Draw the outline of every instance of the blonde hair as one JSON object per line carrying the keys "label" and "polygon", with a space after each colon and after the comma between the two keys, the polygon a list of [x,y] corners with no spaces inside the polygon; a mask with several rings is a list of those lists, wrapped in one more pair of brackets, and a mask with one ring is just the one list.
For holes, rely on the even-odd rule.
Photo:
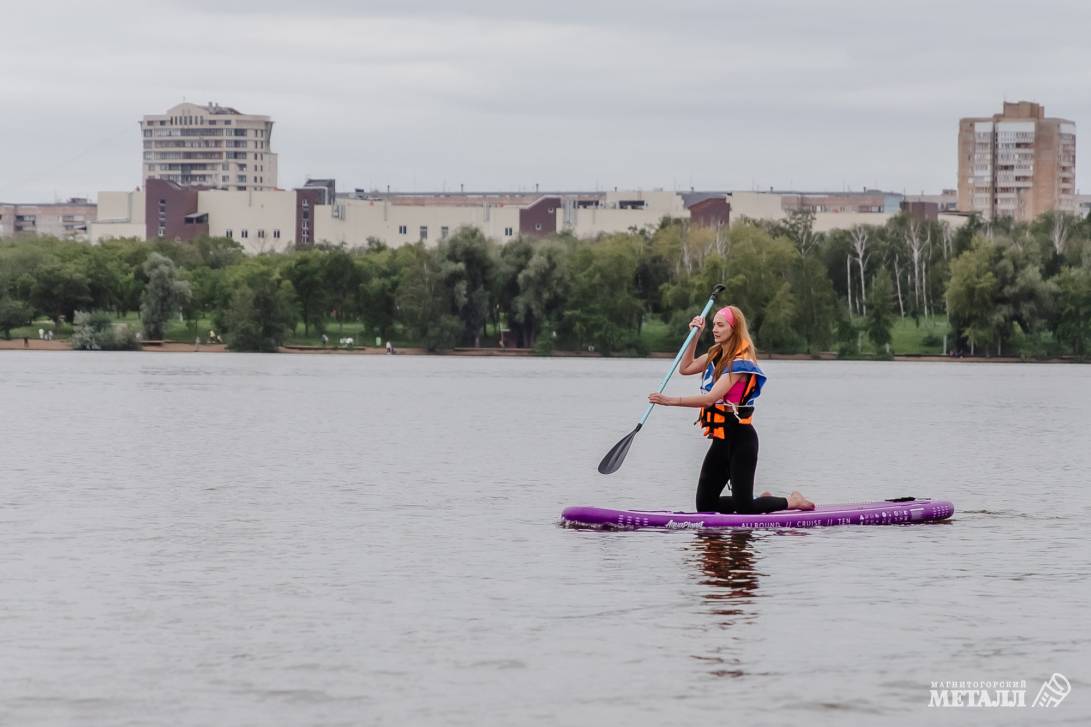
{"label": "blonde hair", "polygon": [[723,344],[715,343],[708,349],[708,361],[718,358],[714,366],[714,380],[718,380],[726,366],[728,374],[732,374],[732,363],[735,358],[743,358],[757,362],[756,351],[748,329],[748,325],[744,314],[737,306],[727,306],[733,314],[734,322],[730,336]]}

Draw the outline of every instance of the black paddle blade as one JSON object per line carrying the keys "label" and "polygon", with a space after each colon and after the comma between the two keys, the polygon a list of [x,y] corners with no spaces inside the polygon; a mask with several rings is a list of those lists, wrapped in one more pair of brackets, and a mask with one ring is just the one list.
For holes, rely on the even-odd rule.
{"label": "black paddle blade", "polygon": [[598,471],[602,474],[610,474],[617,471],[620,467],[624,460],[635,436],[640,430],[643,425],[638,423],[635,429],[616,444],[611,449],[603,458],[598,467]]}

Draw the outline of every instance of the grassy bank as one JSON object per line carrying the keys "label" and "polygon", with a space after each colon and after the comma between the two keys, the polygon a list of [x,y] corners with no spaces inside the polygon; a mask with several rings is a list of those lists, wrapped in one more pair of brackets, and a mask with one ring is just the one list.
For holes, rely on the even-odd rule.
{"label": "grassy bank", "polygon": [[[894,353],[932,355],[943,354],[943,336],[950,329],[944,316],[934,316],[916,321],[910,318],[896,319],[892,331]],[[657,318],[649,318],[642,327],[641,338],[649,352],[675,352],[684,338],[684,332],[675,331]],[[375,333],[367,330],[362,321],[347,321],[343,323],[333,322],[327,325],[328,346],[337,347],[339,338],[352,336],[356,347],[376,347]],[[172,320],[166,327],[166,340],[190,343],[199,337],[202,343],[208,343],[209,331],[215,328],[209,319],[201,319],[196,322]],[[38,338],[38,329],[52,330],[57,340],[71,337],[72,329],[68,322],[57,328],[49,319],[39,319],[30,326],[12,329],[12,338]],[[298,323],[295,332],[285,341],[288,346],[322,346],[321,335],[312,328],[305,333],[303,325]],[[142,327],[138,314],[132,313],[116,319],[138,330]],[[420,343],[396,334],[393,339],[395,347],[415,347]],[[483,347],[494,347],[497,336],[490,330],[482,340]],[[876,349],[864,338],[861,351],[862,355],[875,355]]]}
{"label": "grassy bank", "polygon": [[[891,347],[895,354],[939,355],[943,353],[943,336],[950,331],[945,316],[932,316],[915,321],[911,318],[899,318],[895,320],[891,333],[893,341]],[[684,332],[674,331],[658,319],[645,321],[641,334],[643,341],[651,352],[676,352],[684,337]],[[860,353],[864,355],[875,355],[878,351],[864,336]],[[758,335],[756,343],[761,350],[761,341]],[[707,336],[704,341],[707,346]]]}

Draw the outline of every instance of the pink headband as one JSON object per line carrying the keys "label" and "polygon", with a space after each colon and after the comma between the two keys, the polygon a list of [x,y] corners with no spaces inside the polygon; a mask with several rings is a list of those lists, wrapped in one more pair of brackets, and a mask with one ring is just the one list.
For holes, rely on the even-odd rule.
{"label": "pink headband", "polygon": [[723,315],[727,323],[730,327],[734,328],[735,324],[735,317],[733,312],[730,306],[726,306],[717,311],[716,315]]}

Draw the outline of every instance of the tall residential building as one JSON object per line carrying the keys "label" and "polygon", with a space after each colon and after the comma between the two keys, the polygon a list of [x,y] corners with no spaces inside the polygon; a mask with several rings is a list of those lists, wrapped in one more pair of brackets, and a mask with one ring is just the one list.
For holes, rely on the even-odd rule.
{"label": "tall residential building", "polygon": [[958,145],[958,206],[960,211],[981,213],[985,218],[1011,217],[1019,221],[1027,221],[1049,210],[1076,213],[1075,174],[1076,128],[1074,122],[1059,118],[1046,118],[1044,108],[1037,103],[1022,101],[1014,103],[1004,102],[1003,112],[989,117],[960,119]]}
{"label": "tall residential building", "polygon": [[275,189],[277,185],[277,157],[270,145],[273,123],[268,116],[243,114],[235,109],[210,102],[206,105],[182,102],[161,115],[146,115],[140,123],[143,139],[142,179],[162,179],[180,185],[250,191]]}

